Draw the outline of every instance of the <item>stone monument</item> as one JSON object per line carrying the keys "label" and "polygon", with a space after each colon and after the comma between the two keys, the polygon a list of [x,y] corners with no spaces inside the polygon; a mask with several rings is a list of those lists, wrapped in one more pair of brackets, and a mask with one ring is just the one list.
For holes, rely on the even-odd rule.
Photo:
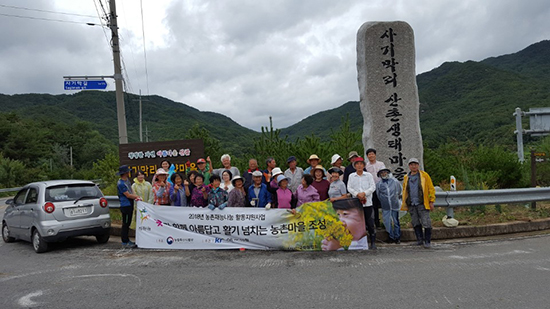
{"label": "stone monument", "polygon": [[419,120],[419,101],[416,81],[414,36],[412,28],[406,22],[396,21],[392,22],[366,22],[360,28],[357,35],[357,58],[358,80],[360,95],[360,107],[364,118],[363,137],[364,149],[373,148],[377,150],[377,160],[381,161],[391,170],[395,177],[401,181],[408,170],[408,159],[415,157],[419,159],[421,167],[423,166],[423,148]]}

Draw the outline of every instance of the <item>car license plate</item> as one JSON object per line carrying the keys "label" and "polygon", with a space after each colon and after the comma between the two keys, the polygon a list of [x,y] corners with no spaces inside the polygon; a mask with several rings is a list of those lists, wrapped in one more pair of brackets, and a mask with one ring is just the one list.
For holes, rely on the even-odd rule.
{"label": "car license plate", "polygon": [[68,215],[71,216],[77,216],[84,215],[88,214],[88,208],[86,207],[80,207],[76,208],[72,208],[68,209]]}

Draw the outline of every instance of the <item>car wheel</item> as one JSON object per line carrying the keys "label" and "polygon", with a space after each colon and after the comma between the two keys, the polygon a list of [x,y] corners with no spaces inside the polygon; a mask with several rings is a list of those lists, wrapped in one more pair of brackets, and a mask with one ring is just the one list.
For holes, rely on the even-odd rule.
{"label": "car wheel", "polygon": [[2,237],[4,242],[9,243],[15,241],[15,238],[9,236],[9,228],[5,221],[4,223],[3,221],[2,226]]}
{"label": "car wheel", "polygon": [[48,242],[44,241],[37,229],[34,229],[32,235],[32,244],[34,249],[36,253],[42,253],[47,251],[48,249]]}
{"label": "car wheel", "polygon": [[103,243],[107,243],[110,237],[110,234],[103,234],[101,235],[97,235],[95,236],[98,243],[103,244]]}

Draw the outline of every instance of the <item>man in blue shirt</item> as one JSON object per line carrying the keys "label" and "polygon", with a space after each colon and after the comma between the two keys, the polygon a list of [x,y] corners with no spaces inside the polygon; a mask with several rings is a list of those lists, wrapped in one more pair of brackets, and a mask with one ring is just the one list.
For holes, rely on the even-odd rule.
{"label": "man in blue shirt", "polygon": [[119,166],[119,170],[116,174],[120,176],[120,178],[117,183],[117,191],[120,203],[120,209],[122,217],[122,222],[121,235],[122,245],[126,247],[135,248],[136,244],[129,240],[129,231],[130,225],[132,221],[132,216],[134,212],[134,200],[140,199],[138,195],[133,194],[129,178],[130,170],[127,165]]}

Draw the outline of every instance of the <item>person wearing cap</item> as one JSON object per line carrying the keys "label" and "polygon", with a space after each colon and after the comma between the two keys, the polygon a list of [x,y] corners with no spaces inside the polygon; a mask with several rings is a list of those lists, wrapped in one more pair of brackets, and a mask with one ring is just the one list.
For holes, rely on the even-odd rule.
{"label": "person wearing cap", "polygon": [[203,158],[199,158],[197,161],[197,172],[203,175],[205,180],[204,184],[208,185],[210,183],[209,179],[212,174],[212,163],[210,158],[209,155],[206,159],[206,160]]}
{"label": "person wearing cap", "polygon": [[313,181],[313,177],[309,174],[304,174],[301,181],[301,185],[299,186],[294,194],[296,198],[297,202],[296,203],[296,207],[300,207],[303,203],[316,202],[320,201],[319,194],[316,189],[312,185]]}
{"label": "person wearing cap", "polygon": [[354,160],[359,157],[358,153],[355,151],[350,151],[348,155],[348,161],[351,163],[345,168],[344,172],[343,181],[346,186],[348,185],[349,175],[350,175],[355,172],[355,169],[353,165]]}
{"label": "person wearing cap", "polygon": [[227,170],[231,171],[232,175],[235,176],[240,176],[240,172],[238,168],[233,166],[231,166],[231,158],[229,154],[223,154],[221,157],[222,166],[224,167],[216,169],[211,173],[217,175],[221,177],[221,173],[225,170]]}
{"label": "person wearing cap", "polygon": [[295,156],[290,156],[287,160],[287,166],[288,164],[289,168],[285,170],[284,175],[288,180],[289,182],[289,189],[295,194],[296,190],[301,183],[301,179],[304,174],[304,170],[300,167],[297,166],[297,161]]}
{"label": "person wearing cap", "polygon": [[235,176],[232,180],[232,184],[235,188],[229,192],[228,200],[227,205],[229,207],[246,207],[247,205],[246,194],[244,187],[243,188],[244,181],[243,177],[239,176]]}
{"label": "person wearing cap", "polygon": [[137,195],[133,193],[129,177],[130,173],[130,168],[126,165],[124,165],[119,167],[117,174],[120,178],[117,183],[117,192],[119,200],[120,206],[120,210],[122,217],[121,237],[122,245],[128,247],[136,247],[136,244],[129,239],[129,229],[132,222],[132,218],[134,211],[134,200],[140,200],[141,198]]}
{"label": "person wearing cap", "polygon": [[355,158],[353,163],[356,170],[355,173],[350,174],[348,181],[347,188],[348,191],[353,197],[358,198],[363,206],[366,226],[370,238],[369,241],[369,245],[372,249],[376,249],[376,230],[374,224],[374,218],[372,202],[372,195],[375,190],[375,183],[371,174],[364,171],[365,163],[364,159],[360,157]]}
{"label": "person wearing cap", "polygon": [[276,180],[278,184],[278,188],[273,195],[273,206],[276,208],[288,209],[292,209],[296,208],[296,199],[291,191],[288,187],[288,179],[283,175],[278,175]]}
{"label": "person wearing cap", "polygon": [[382,215],[385,228],[389,236],[389,241],[399,244],[401,235],[399,217],[399,211],[401,206],[400,201],[400,196],[402,191],[402,187],[399,181],[392,176],[390,169],[384,168],[377,172],[377,176],[381,179],[376,185],[376,192],[380,201],[382,210]]}
{"label": "person wearing cap", "polygon": [[[336,201],[332,205],[345,228],[349,231],[353,238],[347,250],[368,250],[368,241],[365,227],[364,214],[361,202],[357,199],[348,198]],[[343,249],[338,240],[334,238],[330,239],[331,240],[325,238],[321,243],[321,249],[324,251],[343,250]]]}
{"label": "person wearing cap", "polygon": [[[366,157],[367,155],[368,160],[365,167],[366,171],[370,173],[373,177],[376,185],[380,180],[378,176],[378,171],[385,168],[385,164],[381,161],[377,161],[376,150],[372,148],[368,148],[366,152]],[[380,218],[379,216],[380,202],[377,195],[377,192],[375,191],[372,198],[373,202],[374,212],[374,222],[376,227],[380,229]]]}
{"label": "person wearing cap", "polygon": [[319,195],[320,201],[323,201],[329,198],[328,193],[328,192],[330,185],[329,181],[325,179],[326,172],[322,165],[317,165],[316,167],[311,170],[311,175],[313,176],[314,180],[312,184],[312,185],[317,191]]}
{"label": "person wearing cap", "polygon": [[268,157],[266,160],[266,170],[263,171],[263,182],[267,185],[269,185],[272,180],[272,172],[276,167],[276,162],[274,158],[272,157]]}
{"label": "person wearing cap", "polygon": [[329,199],[333,203],[338,200],[348,198],[348,195],[346,187],[342,180],[339,178],[343,175],[343,171],[337,167],[332,167],[328,172],[331,176],[331,180],[328,192]]}
{"label": "person wearing cap", "polygon": [[258,171],[254,171],[252,174],[253,183],[248,189],[248,198],[249,204],[253,207],[263,208],[270,209],[271,207],[272,197],[271,193],[267,189],[267,185],[262,182],[263,177],[262,172]]}
{"label": "person wearing cap", "polygon": [[275,190],[278,189],[278,182],[277,178],[278,176],[283,174],[282,170],[278,167],[276,167],[272,169],[271,174],[271,178],[270,187]]}
{"label": "person wearing cap", "polygon": [[[311,174],[311,170],[315,168],[321,161],[321,159],[315,154],[313,154],[308,158],[307,163],[311,165],[305,169],[304,172],[306,174]],[[326,170],[323,169],[324,174],[326,174]]]}
{"label": "person wearing cap", "polygon": [[[411,158],[408,163],[410,172],[404,176],[403,184],[402,203],[401,210],[405,211],[409,211],[417,240],[417,245],[423,245],[427,248],[431,248],[431,242],[432,230],[431,221],[429,213],[434,210],[435,194],[435,190],[431,178],[428,173],[419,169],[419,160],[415,158]],[[422,229],[424,227],[424,233]]]}
{"label": "person wearing cap", "polygon": [[[342,167],[343,159],[339,154],[334,154],[331,159],[331,165],[333,168],[337,168],[341,170],[342,172],[342,173],[339,178],[341,179],[339,180],[343,180],[343,176],[345,169],[345,168],[343,165]],[[329,170],[328,175],[329,179],[332,179],[330,171]]]}
{"label": "person wearing cap", "polygon": [[170,192],[172,186],[167,180],[168,172],[163,169],[164,168],[159,168],[155,175],[155,181],[153,185],[154,205],[165,206],[170,206],[171,204],[169,192]]}
{"label": "person wearing cap", "polygon": [[[244,184],[243,187],[244,187],[246,191],[253,183],[252,177],[252,173],[255,171],[261,171],[258,167],[258,163],[256,159],[252,158],[249,161],[249,169],[245,172],[243,176],[244,180]],[[262,182],[266,183],[265,182],[265,180],[262,173]]]}

